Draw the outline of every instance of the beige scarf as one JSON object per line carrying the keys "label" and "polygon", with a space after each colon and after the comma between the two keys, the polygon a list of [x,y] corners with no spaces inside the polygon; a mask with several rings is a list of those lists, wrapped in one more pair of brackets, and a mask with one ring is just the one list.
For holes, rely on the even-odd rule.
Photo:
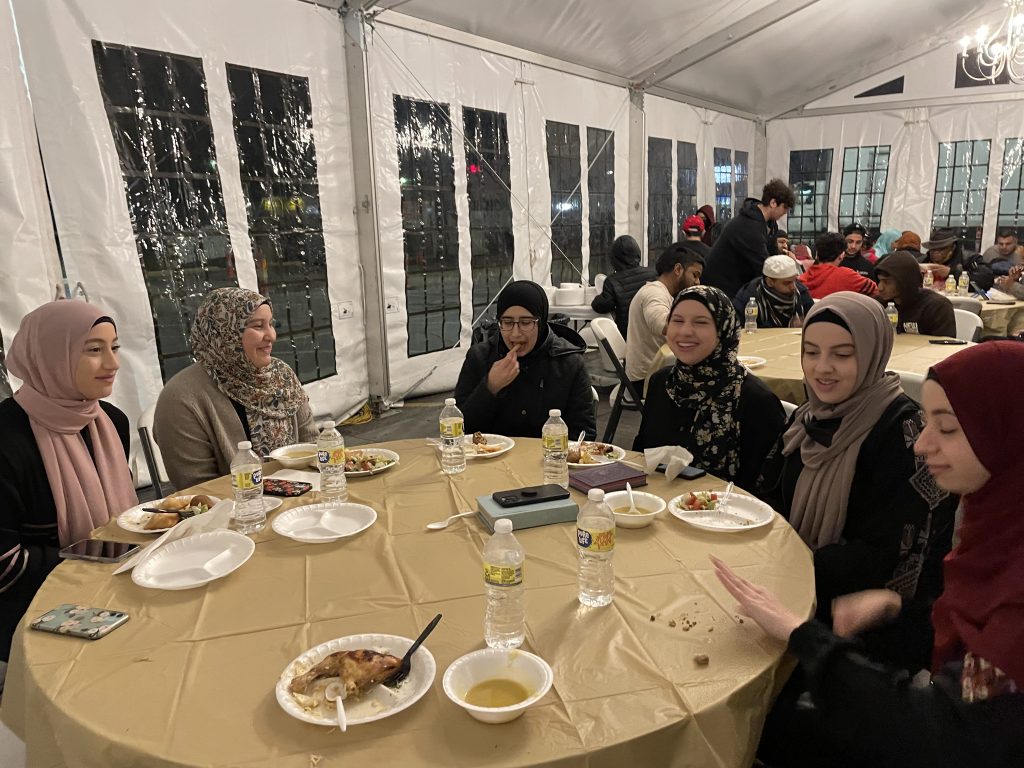
{"label": "beige scarf", "polygon": [[[788,456],[799,448],[804,466],[796,485],[789,521],[812,550],[840,541],[845,524],[849,497],[861,445],[892,402],[903,393],[898,374],[884,371],[893,347],[893,332],[880,303],[861,294],[845,291],[830,295],[815,305],[807,315],[803,334],[816,316],[830,310],[845,323],[853,338],[858,371],[856,389],[849,399],[835,405],[826,404],[819,400],[811,387],[807,386],[808,402],[797,408],[792,425],[784,435],[783,454]],[[823,420],[842,419],[829,447],[823,445],[808,435],[807,424],[810,419]]]}

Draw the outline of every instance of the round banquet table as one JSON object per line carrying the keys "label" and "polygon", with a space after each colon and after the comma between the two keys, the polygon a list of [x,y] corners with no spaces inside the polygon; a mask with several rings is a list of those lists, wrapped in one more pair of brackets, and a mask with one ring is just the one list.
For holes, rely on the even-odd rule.
{"label": "round banquet table", "polygon": [[1013,304],[998,304],[984,301],[980,314],[983,322],[983,335],[1005,336],[1019,332],[1024,326],[1024,302],[1018,300]]}
{"label": "round banquet table", "polygon": [[[3,699],[2,719],[27,743],[29,766],[273,766],[277,768],[342,765],[465,766],[619,766],[624,765],[749,766],[769,703],[791,669],[782,645],[734,613],[736,606],[709,570],[708,554],[714,552],[750,578],[771,588],[799,615],[811,615],[814,598],[811,554],[788,524],[778,516],[766,527],[732,533],[698,531],[667,513],[643,530],[618,529],[615,554],[616,596],[611,607],[584,610],[577,602],[574,524],[567,523],[516,532],[526,551],[527,649],[545,658],[554,669],[554,688],[521,718],[505,726],[480,724],[447,699],[440,683],[444,671],[455,658],[483,646],[482,547],[488,534],[476,517],[459,520],[442,532],[425,532],[424,523],[476,507],[475,496],[541,482],[540,440],[521,439],[504,456],[470,461],[466,472],[451,478],[441,475],[437,450],[416,439],[383,444],[402,455],[400,464],[376,476],[349,480],[350,500],[373,505],[380,517],[367,532],[331,544],[307,545],[262,530],[252,559],[226,578],[186,591],[156,591],[136,586],[128,574],[113,576],[114,565],[69,561],[55,568],[25,614],[32,618],[64,602],[127,610],[130,621],[96,642],[26,630],[24,621],[17,631]],[[425,644],[437,660],[437,677],[425,697],[404,712],[342,732],[297,721],[280,709],[273,690],[282,669],[302,651],[334,637],[373,632],[415,637],[438,611],[445,617]],[[688,482],[654,475],[645,489],[668,499],[687,490],[722,487],[714,477]],[[195,489],[228,497],[229,478],[220,478]],[[113,521],[99,532],[128,540],[149,540],[122,530]],[[696,624],[691,629],[668,621],[684,615]],[[287,500],[281,509],[310,502],[308,496]],[[694,662],[697,653],[710,656],[706,667]]]}

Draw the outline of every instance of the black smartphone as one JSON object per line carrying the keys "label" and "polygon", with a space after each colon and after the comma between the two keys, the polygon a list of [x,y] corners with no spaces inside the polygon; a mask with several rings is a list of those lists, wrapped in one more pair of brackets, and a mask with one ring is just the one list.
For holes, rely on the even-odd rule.
{"label": "black smartphone", "polygon": [[[692,466],[688,466],[683,468],[678,476],[679,478],[689,480],[697,479],[703,477],[707,474],[706,471],[698,467]],[[657,472],[665,473],[666,469],[666,464],[659,464],[656,469]]]}
{"label": "black smartphone", "polygon": [[963,340],[953,339],[930,339],[929,342],[930,344],[941,345],[965,345],[969,342]]}
{"label": "black smartphone", "polygon": [[116,541],[96,539],[87,539],[78,541],[60,550],[58,554],[60,558],[86,560],[109,563],[121,562],[140,549],[142,545]]}
{"label": "black smartphone", "polygon": [[543,485],[495,492],[491,496],[499,506],[507,508],[542,502],[569,498],[569,490],[557,484],[547,484]]}

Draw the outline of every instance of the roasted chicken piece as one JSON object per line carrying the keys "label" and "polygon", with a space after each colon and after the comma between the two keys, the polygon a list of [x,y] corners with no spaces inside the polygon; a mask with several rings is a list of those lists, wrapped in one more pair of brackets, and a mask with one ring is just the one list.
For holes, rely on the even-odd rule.
{"label": "roasted chicken piece", "polygon": [[483,433],[479,431],[475,431],[472,437],[472,443],[477,445],[482,446],[487,444],[487,440]]}
{"label": "roasted chicken piece", "polygon": [[389,654],[385,654],[366,649],[343,651],[330,654],[304,674],[293,677],[288,689],[293,693],[307,694],[310,686],[319,679],[337,677],[341,679],[345,689],[346,697],[357,696],[373,686],[387,679],[397,671],[401,664],[401,659]]}

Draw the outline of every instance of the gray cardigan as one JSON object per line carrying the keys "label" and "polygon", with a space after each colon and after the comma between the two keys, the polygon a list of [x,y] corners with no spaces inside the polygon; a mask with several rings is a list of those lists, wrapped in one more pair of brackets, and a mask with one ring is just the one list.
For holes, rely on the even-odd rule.
{"label": "gray cardigan", "polygon": [[[230,399],[222,393],[200,364],[194,364],[177,374],[166,384],[157,401],[154,420],[154,438],[161,450],[169,478],[178,490],[229,474],[231,461],[237,449],[237,443],[247,439],[240,419]],[[307,398],[294,417],[298,442],[315,442],[318,433]]]}

